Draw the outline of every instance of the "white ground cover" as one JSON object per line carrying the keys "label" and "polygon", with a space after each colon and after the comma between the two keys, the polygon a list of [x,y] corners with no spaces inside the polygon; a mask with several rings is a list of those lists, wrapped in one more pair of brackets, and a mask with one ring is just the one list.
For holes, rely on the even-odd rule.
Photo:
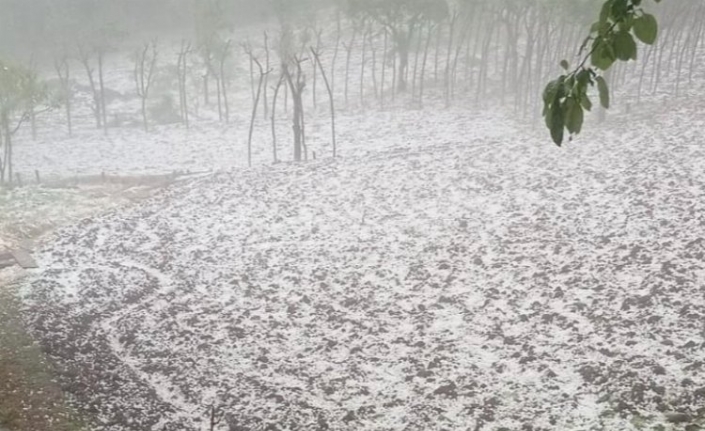
{"label": "white ground cover", "polygon": [[[32,141],[28,129],[23,129],[16,143],[15,154],[15,170],[27,181],[33,181],[37,170],[42,178],[111,174],[129,175],[170,173],[174,171],[203,171],[247,167],[247,135],[251,112],[246,99],[233,114],[232,122],[226,126],[210,118],[194,119],[190,130],[181,125],[168,125],[154,126],[152,131],[144,132],[140,127],[123,127],[110,129],[107,136],[87,123],[77,130],[72,137],[66,136],[60,112],[53,113],[39,130],[38,140]],[[495,110],[479,110],[463,109],[447,115],[428,115],[437,103],[432,103],[428,110],[412,109],[397,109],[382,111],[372,107],[366,115],[360,110],[339,108],[336,127],[337,152],[342,156],[354,156],[393,147],[452,142],[483,141],[509,135],[512,130],[497,120],[505,117]],[[332,156],[329,112],[322,108],[306,114],[306,130],[310,157],[326,158]],[[253,162],[255,166],[273,163],[271,125],[261,114],[257,117],[253,139]],[[293,158],[291,123],[282,112],[276,123],[278,160],[288,161]],[[129,111],[129,106],[120,109]]]}
{"label": "white ground cover", "polygon": [[[665,422],[665,413],[673,411],[705,417],[705,160],[696,109],[683,108],[648,118],[629,131],[617,120],[610,131],[591,130],[567,151],[557,149],[506,119],[490,133],[477,132],[489,124],[458,110],[422,112],[414,120],[365,117],[359,129],[346,128],[359,149],[389,149],[337,159],[223,172],[176,186],[133,208],[86,220],[61,232],[37,257],[43,269],[32,275],[23,289],[27,319],[45,350],[60,367],[61,382],[79,407],[96,418],[96,430],[207,430],[207,407],[215,403],[226,416],[219,430],[629,430]],[[410,130],[403,142],[387,144],[391,128]],[[142,163],[162,163],[145,155]]]}

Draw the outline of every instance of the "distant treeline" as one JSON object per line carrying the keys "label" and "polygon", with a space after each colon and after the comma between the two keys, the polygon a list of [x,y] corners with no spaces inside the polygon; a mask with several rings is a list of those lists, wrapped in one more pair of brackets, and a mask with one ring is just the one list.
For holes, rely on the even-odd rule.
{"label": "distant treeline", "polygon": [[334,0],[0,0],[0,57],[15,57],[22,54],[31,53],[37,55],[54,50],[58,44],[73,44],[76,40],[89,35],[96,30],[103,30],[107,27],[112,31],[118,31],[128,37],[141,38],[145,36],[176,33],[180,35],[194,31],[200,15],[215,11],[233,27],[250,24],[275,18],[280,14],[286,14],[295,2],[297,9],[307,8],[313,11],[331,4]]}

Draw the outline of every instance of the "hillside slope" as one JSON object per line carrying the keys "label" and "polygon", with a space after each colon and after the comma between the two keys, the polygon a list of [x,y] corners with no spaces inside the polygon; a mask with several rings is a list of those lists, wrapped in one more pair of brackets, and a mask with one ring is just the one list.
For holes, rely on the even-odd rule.
{"label": "hillside slope", "polygon": [[650,117],[639,130],[588,131],[581,146],[562,153],[533,137],[444,144],[386,151],[365,157],[218,174],[175,187],[133,209],[85,221],[56,235],[56,240],[37,256],[44,269],[32,276],[24,290],[27,319],[48,354],[60,365],[63,385],[75,397],[75,404],[96,417],[96,430],[205,430],[209,405],[219,405],[231,430],[391,430],[506,429],[541,430],[634,429],[666,421],[666,412],[687,413],[695,423],[705,417],[705,178],[701,138],[673,118],[698,120],[695,110]]}

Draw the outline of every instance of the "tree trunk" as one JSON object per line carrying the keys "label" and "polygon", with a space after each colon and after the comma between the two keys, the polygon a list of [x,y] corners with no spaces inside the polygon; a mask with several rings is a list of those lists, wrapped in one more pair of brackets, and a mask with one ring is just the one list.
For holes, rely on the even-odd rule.
{"label": "tree trunk", "polygon": [[490,27],[490,30],[485,32],[485,37],[483,46],[482,50],[482,54],[480,68],[478,75],[478,84],[476,94],[476,102],[479,102],[484,99],[486,91],[485,90],[489,66],[490,62],[489,57],[489,50],[493,34]]}
{"label": "tree trunk", "polygon": [[3,171],[4,175],[2,182],[12,185],[13,177],[13,153],[12,134],[10,130],[9,119],[7,115],[3,114],[2,118],[0,118],[1,127],[5,136],[4,149]]}
{"label": "tree trunk", "polygon": [[397,56],[393,54],[392,59],[392,76],[391,97],[393,103],[395,100],[396,91],[397,83]]}
{"label": "tree trunk", "polygon": [[407,91],[407,85],[406,76],[409,60],[411,30],[407,33],[402,32],[404,31],[399,32],[395,38],[399,56],[399,62],[397,84],[397,90],[401,93]]}
{"label": "tree trunk", "polygon": [[101,103],[100,94],[94,78],[94,71],[90,64],[90,59],[88,54],[79,45],[79,57],[81,62],[85,69],[92,95],[93,103],[92,109],[96,123],[96,128],[101,130],[102,126]]}
{"label": "tree trunk", "polygon": [[438,79],[439,61],[440,57],[441,39],[443,31],[443,20],[437,27],[437,31],[435,48],[434,61],[434,85],[438,86]]}
{"label": "tree trunk", "polygon": [[428,54],[431,40],[432,40],[433,25],[430,21],[428,24],[428,30],[427,37],[425,45],[419,81],[419,102],[420,106],[423,106],[423,97],[425,85],[425,73]]}
{"label": "tree trunk", "polygon": [[273,163],[278,163],[277,149],[276,126],[276,104],[278,93],[284,81],[284,74],[282,73],[274,90],[273,98],[272,102],[271,119],[271,128],[273,144]]}
{"label": "tree trunk", "polygon": [[417,80],[417,76],[419,64],[419,58],[421,54],[421,48],[423,36],[423,32],[421,29],[418,34],[414,58],[414,65],[412,75],[412,86],[411,95],[413,101],[416,96]]}
{"label": "tree trunk", "polygon": [[383,39],[383,47],[381,79],[380,94],[380,105],[382,109],[384,109],[385,85],[386,82],[385,77],[387,61],[388,49],[388,33],[385,28]]}
{"label": "tree trunk", "polygon": [[[264,108],[263,113],[265,120],[268,116],[269,111],[268,102],[267,90],[268,88],[268,79],[269,75],[268,72],[265,76],[263,86],[263,102]],[[270,62],[270,55],[268,39],[268,35],[266,31],[264,33],[265,64],[265,70],[269,72],[271,67]]]}
{"label": "tree trunk", "polygon": [[354,45],[357,33],[357,29],[354,29],[351,38],[349,46],[344,44],[344,48],[347,50],[346,57],[345,82],[344,87],[344,96],[346,105],[348,105],[348,98],[349,78],[349,74],[351,58],[353,46]]}
{"label": "tree trunk", "polygon": [[455,32],[455,27],[458,17],[458,13],[454,12],[451,17],[449,24],[449,36],[446,51],[446,64],[444,74],[444,92],[445,104],[446,108],[450,106],[450,74],[452,49],[454,40]]}
{"label": "tree trunk", "polygon": [[334,159],[337,155],[336,135],[335,122],[335,112],[334,97],[332,88],[327,78],[323,67],[321,63],[319,54],[315,51],[311,50],[315,60],[318,65],[321,74],[328,92],[329,98],[331,118],[331,133],[333,157]]}
{"label": "tree trunk", "polygon": [[379,98],[379,87],[377,84],[377,48],[375,45],[372,35],[370,37],[370,51],[372,54],[372,87],[374,91],[375,95],[375,99]]}
{"label": "tree trunk", "polygon": [[336,38],[332,60],[331,67],[330,84],[333,91],[335,90],[335,68],[336,62],[339,52],[339,48],[342,34],[341,33],[341,22],[340,13],[338,10],[336,13],[336,24],[337,28],[336,33]]}
{"label": "tree trunk", "polygon": [[106,107],[106,101],[104,80],[103,65],[104,54],[102,50],[98,52],[98,71],[100,91],[100,103],[101,107],[100,111],[102,115],[102,121],[104,133],[107,134],[108,132],[107,112]]}
{"label": "tree trunk", "polygon": [[182,122],[188,130],[189,126],[188,103],[186,82],[187,64],[187,57],[190,50],[190,43],[187,44],[185,41],[182,41],[181,48],[177,60],[177,73],[179,89],[179,95],[180,115]]}
{"label": "tree trunk", "polygon": [[[227,92],[227,81],[225,64],[228,56],[230,52],[230,48],[231,42],[228,40],[222,50],[219,64],[220,84],[219,88],[222,93],[222,97],[224,113],[225,122],[229,124],[230,116],[230,110],[228,97]],[[220,106],[220,99],[219,104]]]}
{"label": "tree trunk", "polygon": [[259,71],[260,76],[259,77],[255,99],[253,101],[253,106],[249,130],[248,133],[248,145],[247,149],[248,153],[248,167],[252,167],[252,138],[254,126],[255,118],[256,120],[257,109],[265,76],[267,72],[264,71],[259,61],[253,57],[250,58],[257,64]]}
{"label": "tree trunk", "polygon": [[366,58],[366,50],[367,42],[369,34],[369,29],[363,33],[362,38],[361,66],[360,71],[360,83],[359,90],[360,104],[361,108],[364,108],[364,81]]}
{"label": "tree trunk", "polygon": [[296,75],[296,82],[293,78],[286,65],[284,65],[284,72],[292,95],[292,99],[294,106],[293,124],[292,126],[294,134],[294,155],[295,161],[301,161],[303,156],[307,156],[305,149],[305,143],[302,95],[305,87],[305,83],[302,78],[301,68],[299,59],[295,58],[297,70]]}

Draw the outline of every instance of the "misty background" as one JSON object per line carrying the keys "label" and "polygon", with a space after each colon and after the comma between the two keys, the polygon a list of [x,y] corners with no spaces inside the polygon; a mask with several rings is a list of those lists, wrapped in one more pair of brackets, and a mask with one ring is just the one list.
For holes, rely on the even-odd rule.
{"label": "misty background", "polygon": [[697,430],[705,426],[705,261],[705,172],[703,168],[705,0],[642,1],[641,6],[659,20],[656,44],[638,46],[636,60],[616,62],[604,75],[611,91],[611,109],[600,108],[595,88],[583,131],[559,148],[553,145],[541,114],[544,86],[558,75],[579,66],[587,52],[580,49],[605,0],[0,0],[0,431],[101,431],[468,430]]}

